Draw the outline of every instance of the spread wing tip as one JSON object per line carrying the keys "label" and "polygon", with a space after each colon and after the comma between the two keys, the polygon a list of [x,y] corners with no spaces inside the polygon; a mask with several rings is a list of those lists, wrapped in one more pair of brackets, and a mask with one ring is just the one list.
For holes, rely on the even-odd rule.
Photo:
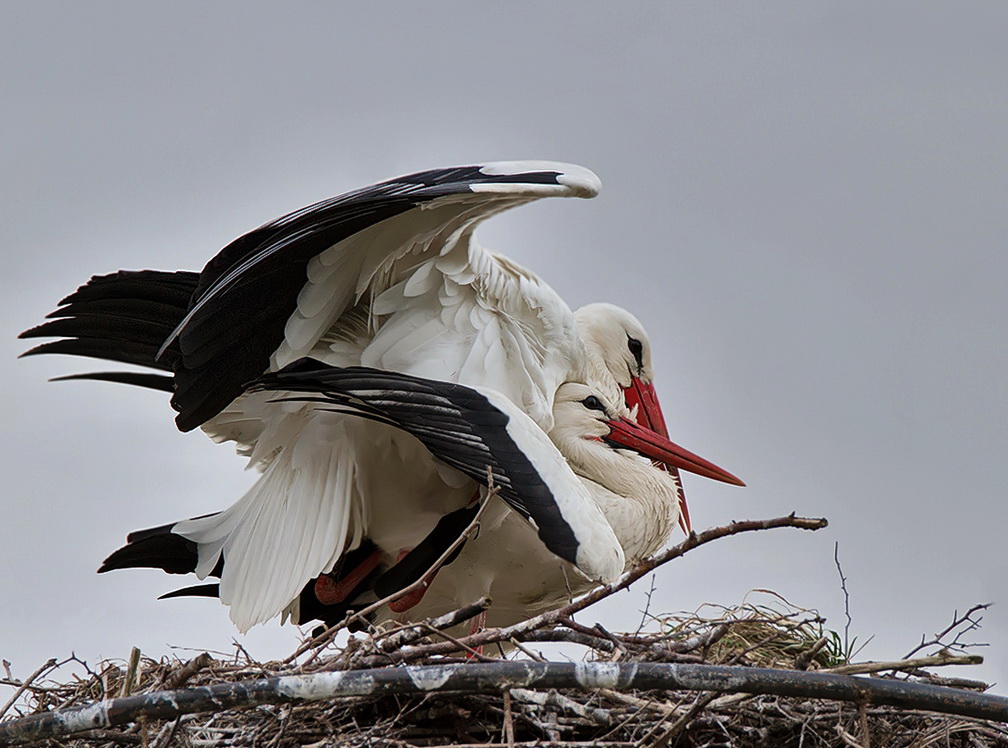
{"label": "spread wing tip", "polygon": [[[559,162],[531,160],[490,162],[482,165],[478,169],[483,175],[507,177],[509,182],[513,184],[516,178],[528,177],[535,191],[543,194],[569,197],[592,198],[598,194],[601,188],[601,181],[595,173],[584,167],[574,164]],[[492,189],[497,192],[501,186],[498,182],[484,185],[478,183],[471,186],[471,190]],[[545,174],[551,176],[551,183],[542,181]],[[523,187],[527,190],[529,185],[524,183]]]}

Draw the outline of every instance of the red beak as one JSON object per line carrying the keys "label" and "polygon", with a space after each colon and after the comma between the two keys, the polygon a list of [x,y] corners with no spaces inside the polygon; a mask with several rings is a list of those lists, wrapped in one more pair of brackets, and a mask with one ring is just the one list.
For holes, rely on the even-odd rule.
{"label": "red beak", "polygon": [[[630,386],[624,388],[624,397],[628,408],[632,409],[637,405],[636,422],[667,440],[669,435],[663,414],[653,384],[643,382],[637,377],[632,377]],[[692,530],[688,507],[678,467],[660,460],[667,471],[675,477],[680,486],[680,510],[679,525],[688,536]],[[687,452],[691,457],[701,461],[708,469],[713,468],[713,474],[699,472],[681,464],[682,469],[736,485],[744,485],[739,479],[705,460]],[[668,441],[677,449],[683,449]]]}
{"label": "red beak", "polygon": [[632,421],[622,418],[605,422],[610,428],[610,434],[602,439],[608,443],[631,449],[645,456],[669,466],[716,480],[740,486],[746,485],[739,479],[730,473],[651,430],[643,427]]}
{"label": "red beak", "polygon": [[[636,419],[639,424],[667,438],[669,436],[664,417],[652,383],[645,384],[639,377],[631,377],[631,385],[623,389],[627,408],[632,409],[637,406]],[[681,477],[678,468],[662,466],[673,476],[679,485],[679,506],[680,510],[679,524],[685,535],[689,536],[692,530],[688,506]]]}
{"label": "red beak", "polygon": [[646,384],[637,377],[632,377],[630,386],[623,389],[627,407],[633,411],[634,406],[638,406],[636,419],[639,424],[667,438],[669,435],[660,405],[655,392],[654,385],[650,383]]}

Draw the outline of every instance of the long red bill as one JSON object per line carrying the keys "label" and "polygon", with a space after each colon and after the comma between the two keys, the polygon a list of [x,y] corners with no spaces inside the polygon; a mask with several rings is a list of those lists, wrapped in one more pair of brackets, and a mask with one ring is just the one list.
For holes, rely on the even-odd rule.
{"label": "long red bill", "polygon": [[669,434],[663,414],[654,387],[653,383],[645,383],[638,377],[632,377],[630,386],[624,388],[624,397],[628,408],[632,410],[637,405],[636,421],[641,425],[667,438]]}
{"label": "long red bill", "polygon": [[[626,406],[632,411],[636,405],[636,420],[638,424],[653,431],[667,439],[669,435],[662,410],[652,383],[645,383],[638,377],[631,377],[631,385],[623,389]],[[679,526],[688,537],[692,530],[689,509],[684,488],[678,468],[666,465],[662,465],[673,476],[679,485]]]}
{"label": "long red bill", "polygon": [[611,444],[631,449],[647,457],[673,467],[705,477],[739,486],[746,485],[740,479],[723,469],[689,451],[657,433],[626,419],[619,419],[606,422],[610,428],[610,434],[602,439]]}

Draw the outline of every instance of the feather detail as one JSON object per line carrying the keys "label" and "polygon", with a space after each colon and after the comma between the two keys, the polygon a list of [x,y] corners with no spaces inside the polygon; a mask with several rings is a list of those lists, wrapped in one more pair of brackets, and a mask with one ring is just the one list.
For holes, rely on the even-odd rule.
{"label": "feather detail", "polygon": [[230,618],[242,632],[277,615],[296,597],[308,580],[331,568],[346,547],[347,537],[360,537],[360,528],[350,529],[354,488],[355,464],[352,451],[333,449],[333,441],[347,439],[337,416],[320,414],[303,424],[295,439],[274,458],[256,484],[233,506],[216,516],[179,522],[172,531],[198,544],[199,559],[195,573],[202,579],[214,568],[222,554],[226,560],[220,584],[221,601],[230,607]]}

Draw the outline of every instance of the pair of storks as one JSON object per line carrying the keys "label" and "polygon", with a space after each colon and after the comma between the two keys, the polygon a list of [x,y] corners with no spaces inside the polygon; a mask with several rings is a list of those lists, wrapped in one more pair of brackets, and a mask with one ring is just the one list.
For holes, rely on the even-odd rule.
{"label": "pair of storks", "polygon": [[[221,580],[172,593],[218,595],[241,631],[283,613],[297,621],[340,621],[348,611],[414,585],[383,614],[418,619],[490,595],[490,621],[499,626],[548,607],[596,582],[613,580],[632,562],[658,550],[678,524],[690,529],[679,469],[742,486],[736,477],[671,442],[655,395],[650,344],[639,322],[623,308],[595,303],[574,312],[532,272],[480,246],[472,235],[477,223],[494,214],[545,196],[594,197],[600,186],[596,175],[581,167],[546,162],[512,162],[426,171],[384,182],[294,211],[232,241],[199,272],[126,271],[95,277],[61,302],[48,321],[22,337],[58,337],[27,352],[77,354],[155,369],[70,376],[120,382],[168,391],[182,432],[200,427],[215,441],[232,441],[262,474],[251,490],[225,511],[130,534],[99,570],[151,567]],[[428,572],[475,516],[491,480],[497,491],[480,519],[480,531],[433,573]]]}

